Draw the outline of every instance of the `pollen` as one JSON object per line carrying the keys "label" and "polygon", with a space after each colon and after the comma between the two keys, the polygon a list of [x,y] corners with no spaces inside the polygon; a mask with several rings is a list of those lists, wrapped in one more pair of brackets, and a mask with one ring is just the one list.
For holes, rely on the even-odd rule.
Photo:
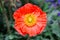
{"label": "pollen", "polygon": [[31,14],[26,14],[24,18],[24,23],[28,26],[30,27],[31,26],[35,25],[37,20],[36,19],[35,15]]}

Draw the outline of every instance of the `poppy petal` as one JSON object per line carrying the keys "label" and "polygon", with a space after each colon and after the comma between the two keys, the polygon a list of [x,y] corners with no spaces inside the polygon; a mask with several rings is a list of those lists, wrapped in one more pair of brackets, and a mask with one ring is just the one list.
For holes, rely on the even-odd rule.
{"label": "poppy petal", "polygon": [[[47,19],[46,13],[41,10],[42,9],[37,6],[30,3],[28,3],[18,9],[14,12],[13,17],[15,20],[15,24],[14,28],[15,28],[17,32],[23,36],[26,36],[24,35],[29,34],[30,38],[32,36],[36,36],[37,34],[41,34],[42,32],[45,28],[46,27]],[[31,26],[27,26],[30,25],[29,21],[28,23],[27,21],[28,25],[25,23],[24,19],[26,18],[28,20],[27,18],[31,17],[29,15],[29,17],[25,17],[25,15],[29,14],[28,15],[30,14],[31,16],[33,14],[35,16],[32,16],[33,20],[36,19],[36,21],[31,21],[33,22],[37,22],[33,25]],[[30,23],[32,24],[34,23]],[[34,18],[35,17],[37,18]]]}

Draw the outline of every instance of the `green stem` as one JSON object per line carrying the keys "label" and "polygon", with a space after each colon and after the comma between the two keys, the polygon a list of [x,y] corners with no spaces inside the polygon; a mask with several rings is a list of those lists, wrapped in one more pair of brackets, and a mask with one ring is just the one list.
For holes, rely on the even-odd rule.
{"label": "green stem", "polygon": [[29,0],[23,0],[26,2],[24,3],[29,3]]}
{"label": "green stem", "polygon": [[30,40],[30,37],[28,37],[27,40]]}
{"label": "green stem", "polygon": [[4,3],[3,5],[2,0],[0,0],[0,4],[2,9],[2,13],[5,19],[6,24],[7,28],[8,35],[9,33],[10,35],[10,24],[8,20],[8,18],[6,14],[5,8],[4,7]]}

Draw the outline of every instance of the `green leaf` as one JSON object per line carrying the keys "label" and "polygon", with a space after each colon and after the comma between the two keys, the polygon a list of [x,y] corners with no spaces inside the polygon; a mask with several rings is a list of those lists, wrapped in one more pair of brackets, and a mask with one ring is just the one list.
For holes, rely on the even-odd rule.
{"label": "green leaf", "polygon": [[45,39],[41,39],[44,40],[50,40],[46,38],[43,38]]}
{"label": "green leaf", "polygon": [[0,12],[2,12],[2,8],[0,6]]}
{"label": "green leaf", "polygon": [[35,36],[37,37],[33,40],[41,40],[41,36]]}
{"label": "green leaf", "polygon": [[12,35],[7,36],[10,38],[8,39],[13,39],[15,37]]}
{"label": "green leaf", "polygon": [[[54,8],[52,6],[48,9],[43,11],[48,12],[54,11],[53,10]],[[48,5],[48,7],[49,7],[49,6]]]}
{"label": "green leaf", "polygon": [[60,26],[59,28],[58,24],[56,20],[52,25],[52,32],[58,36],[59,38],[60,36]]}
{"label": "green leaf", "polygon": [[30,0],[30,1],[35,4],[39,4],[43,1],[41,0]]}
{"label": "green leaf", "polygon": [[55,10],[53,11],[47,15],[48,19],[48,21],[50,21],[52,16],[54,15],[58,15],[56,14],[60,11],[57,10]]}
{"label": "green leaf", "polygon": [[43,7],[44,5],[43,9],[44,11],[48,10],[48,5],[49,4],[45,3],[44,3]]}

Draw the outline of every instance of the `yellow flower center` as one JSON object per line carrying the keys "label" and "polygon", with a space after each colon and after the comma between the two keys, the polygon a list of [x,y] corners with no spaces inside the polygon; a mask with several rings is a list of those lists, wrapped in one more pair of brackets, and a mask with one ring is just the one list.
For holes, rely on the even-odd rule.
{"label": "yellow flower center", "polygon": [[26,14],[24,20],[25,24],[29,26],[33,26],[36,22],[36,16],[32,14]]}

